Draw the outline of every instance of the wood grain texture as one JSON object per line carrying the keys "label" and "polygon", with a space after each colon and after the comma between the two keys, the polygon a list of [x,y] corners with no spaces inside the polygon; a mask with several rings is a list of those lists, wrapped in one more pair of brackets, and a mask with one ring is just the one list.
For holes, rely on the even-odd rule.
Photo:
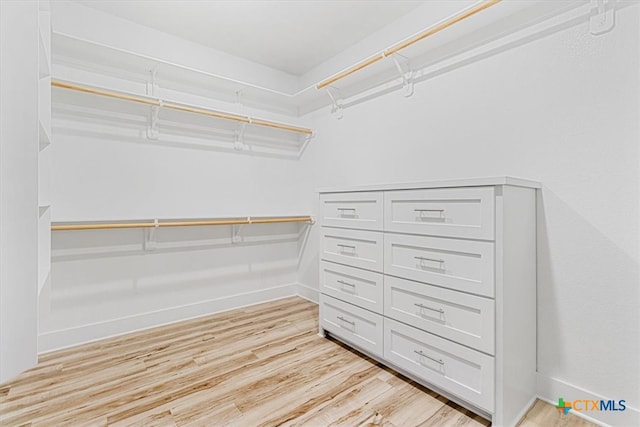
{"label": "wood grain texture", "polygon": [[[24,373],[11,382],[0,385],[0,425],[145,426],[329,426],[377,425],[382,426],[488,426],[489,422],[389,369],[335,341],[317,336],[318,311],[316,305],[300,298],[292,297],[139,332],[42,355],[37,367]],[[587,426],[581,421],[569,416],[563,418],[549,405],[538,402],[523,421],[522,426]]]}
{"label": "wood grain texture", "polygon": [[556,410],[553,406],[539,400],[538,399],[518,425],[518,427],[594,427],[597,425],[576,416],[570,413],[566,415]]}
{"label": "wood grain texture", "polygon": [[269,224],[275,223],[312,222],[313,218],[309,216],[294,216],[292,217],[270,217],[266,218],[252,217],[248,217],[232,219],[188,220],[177,221],[171,220],[159,220],[157,223],[152,220],[147,221],[129,222],[97,223],[83,222],[59,224],[53,223],[50,230],[55,231],[87,230],[108,229],[145,228],[172,227],[210,226],[225,225]]}
{"label": "wood grain texture", "polygon": [[413,36],[403,41],[399,42],[379,53],[362,61],[351,67],[331,77],[316,84],[316,89],[320,90],[366,67],[400,51],[418,42],[443,30],[500,2],[502,0],[487,0],[468,9]]}

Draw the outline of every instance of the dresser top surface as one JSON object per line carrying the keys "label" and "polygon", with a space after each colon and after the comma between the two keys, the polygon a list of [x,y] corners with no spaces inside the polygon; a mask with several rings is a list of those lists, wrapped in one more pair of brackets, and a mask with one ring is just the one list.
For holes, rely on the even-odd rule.
{"label": "dresser top surface", "polygon": [[320,193],[361,192],[372,191],[399,190],[416,189],[440,188],[463,187],[489,186],[504,185],[524,187],[535,189],[541,188],[541,183],[526,179],[507,176],[499,176],[497,177],[469,178],[457,179],[437,180],[417,182],[398,183],[388,184],[378,184],[343,187],[335,187],[323,188],[316,190]]}

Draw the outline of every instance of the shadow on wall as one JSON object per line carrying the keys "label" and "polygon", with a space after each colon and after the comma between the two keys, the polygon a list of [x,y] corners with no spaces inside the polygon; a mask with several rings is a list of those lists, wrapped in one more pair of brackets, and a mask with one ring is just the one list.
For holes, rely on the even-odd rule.
{"label": "shadow on wall", "polygon": [[170,252],[180,252],[194,250],[218,249],[243,246],[242,247],[277,243],[296,242],[300,239],[301,231],[307,227],[291,224],[251,224],[253,225],[225,226],[166,227],[155,229],[151,237],[148,228],[65,231],[55,231],[52,235],[52,262],[58,262],[97,258],[113,257]]}
{"label": "shadow on wall", "polygon": [[162,110],[158,118],[157,127],[151,129],[149,119],[149,108],[120,100],[73,92],[54,88],[52,110],[54,122],[54,130],[57,135],[69,135],[110,141],[199,150],[225,152],[264,157],[290,159],[298,159],[304,152],[309,141],[308,135],[299,133],[249,125],[240,124],[227,120],[181,112]]}
{"label": "shadow on wall", "polygon": [[298,260],[300,243],[305,237],[308,227],[295,224],[261,224],[246,226],[211,226],[164,228],[155,230],[152,243],[148,243],[149,230],[137,229],[74,231],[57,231],[52,234],[52,310],[81,308],[87,305],[101,305],[139,298],[151,298],[170,297],[172,303],[186,303],[195,299],[234,295],[268,286],[275,286],[294,282]]}
{"label": "shadow on wall", "polygon": [[[538,192],[537,211],[538,341],[538,373],[571,384],[580,384],[585,390],[596,390],[610,398],[617,396],[624,390],[640,390],[640,341],[632,337],[640,337],[640,286],[640,262],[548,188],[544,187]],[[617,397],[626,398],[629,405],[638,405],[640,395]],[[574,306],[569,302],[578,294],[582,303]],[[576,361],[569,358],[571,354],[588,355]],[[608,390],[602,389],[602,384],[607,384]]]}
{"label": "shadow on wall", "polygon": [[[591,10],[589,4],[582,2],[567,2],[564,6],[551,12],[538,12],[535,7],[506,17],[504,21],[478,30],[429,51],[427,53],[411,59],[411,65],[414,70],[411,79],[414,84],[427,81],[452,71],[523,46],[576,26],[588,23],[595,12]],[[390,93],[398,91],[403,87],[403,82],[392,73],[381,73],[363,81],[352,88],[349,94],[345,89],[346,97],[340,104],[341,108],[346,108],[360,104]],[[632,5],[632,2],[618,2],[613,5],[616,12]],[[550,3],[539,2],[538,8],[546,9]],[[529,15],[541,16],[532,22]],[[370,89],[375,86],[379,86],[374,91]]]}

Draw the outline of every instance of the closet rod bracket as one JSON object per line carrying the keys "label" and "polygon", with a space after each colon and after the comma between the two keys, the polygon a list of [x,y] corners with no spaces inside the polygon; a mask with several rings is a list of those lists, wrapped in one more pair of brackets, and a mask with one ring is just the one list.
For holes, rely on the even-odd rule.
{"label": "closet rod bracket", "polygon": [[243,151],[245,148],[244,136],[247,125],[252,123],[250,118],[248,122],[240,122],[238,127],[234,133],[234,149],[238,151]]}
{"label": "closet rod bracket", "polygon": [[159,220],[154,218],[154,226],[145,229],[145,233],[144,248],[145,251],[154,251],[157,247],[157,243],[154,238],[156,230],[159,228]]}
{"label": "closet rod bracket", "polygon": [[160,108],[162,103],[160,101],[160,105],[154,105],[150,107],[149,124],[147,128],[147,138],[151,140],[159,140],[159,116]]}
{"label": "closet rod bracket", "polygon": [[[244,224],[233,224],[231,228],[231,243],[234,244],[242,243],[242,237],[240,233],[242,229],[243,225]],[[247,216],[247,224],[251,224],[251,218]]]}
{"label": "closet rod bracket", "polygon": [[590,8],[589,27],[591,35],[600,35],[611,31],[615,25],[615,0],[590,0]]}
{"label": "closet rod bracket", "polygon": [[[152,105],[150,108],[149,123],[147,129],[146,135],[148,139],[153,140],[159,140],[159,124],[158,126],[160,108],[162,105],[162,101],[159,101],[159,105]],[[158,95],[157,72],[158,69],[154,68],[149,71],[150,76],[147,82],[147,86],[146,91],[147,95],[151,97],[157,97]]]}
{"label": "closet rod bracket", "polygon": [[316,135],[316,134],[317,133],[313,132],[309,134],[308,134],[301,139],[301,144],[297,154],[297,158],[300,159],[304,153],[306,151],[307,147],[311,141]]}
{"label": "closet rod bracket", "polygon": [[331,113],[335,118],[339,120],[343,118],[343,107],[342,102],[338,95],[339,95],[338,89],[328,86],[327,85],[326,91],[330,99],[332,104]]}
{"label": "closet rod bracket", "polygon": [[409,59],[406,57],[397,53],[394,53],[390,55],[385,55],[385,57],[390,58],[393,62],[397,70],[402,82],[403,94],[405,97],[409,97],[413,95],[414,91],[414,76]]}

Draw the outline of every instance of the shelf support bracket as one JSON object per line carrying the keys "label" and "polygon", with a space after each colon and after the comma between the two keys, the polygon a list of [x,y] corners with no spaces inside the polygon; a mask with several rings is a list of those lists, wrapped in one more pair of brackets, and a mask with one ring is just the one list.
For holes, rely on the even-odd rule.
{"label": "shelf support bracket", "polygon": [[154,239],[155,233],[159,226],[159,222],[158,219],[154,219],[154,227],[148,228],[145,229],[145,233],[144,250],[149,251],[154,251],[157,247],[157,243]]}
{"label": "shelf support bracket", "polygon": [[590,5],[591,11],[589,21],[589,27],[591,35],[600,35],[611,31],[615,25],[615,0],[591,0]]}
{"label": "shelf support bracket", "polygon": [[147,86],[146,91],[147,95],[153,97],[157,97],[158,90],[157,77],[157,69],[154,67],[153,69],[149,70],[149,80],[147,80],[146,84]]}
{"label": "shelf support bracket", "polygon": [[234,133],[234,149],[238,151],[242,151],[245,149],[244,136],[244,135],[247,125],[251,123],[251,119],[249,119],[249,122],[240,122],[239,126]]}
{"label": "shelf support bracket", "polygon": [[[241,224],[237,225],[232,225],[231,236],[231,243],[233,244],[242,243],[242,236],[240,235],[240,231],[241,231],[243,226],[244,225]],[[247,217],[248,224],[252,222],[251,221],[250,217]]]}
{"label": "shelf support bracket", "polygon": [[327,85],[326,91],[330,99],[332,104],[331,113],[335,118],[339,120],[343,118],[343,108],[342,103],[338,96],[338,90]]}
{"label": "shelf support bracket", "polygon": [[235,96],[236,96],[235,102],[238,106],[241,113],[245,115],[249,115],[246,112],[247,108],[243,101],[244,93],[241,91],[243,90],[239,90],[235,92]]}
{"label": "shelf support bracket", "polygon": [[395,53],[387,57],[391,59],[396,67],[402,81],[403,93],[404,97],[409,97],[413,95],[414,91],[414,86],[413,71],[411,68],[411,64],[407,58],[397,53]]}
{"label": "shelf support bracket", "polygon": [[[158,121],[160,106],[151,106],[150,109],[149,123],[146,134],[147,138],[151,140],[158,140],[159,136],[159,130]],[[147,83],[147,95],[154,97],[157,97],[158,89],[157,81],[156,80],[157,71],[154,67],[154,69],[150,70],[150,77]],[[159,105],[162,105],[161,100]]]}
{"label": "shelf support bracket", "polygon": [[147,138],[151,140],[159,140],[159,116],[160,106],[151,106],[150,109],[149,125],[147,129]]}
{"label": "shelf support bracket", "polygon": [[315,136],[315,132],[306,135],[303,139],[302,145],[298,151],[298,153],[297,158],[300,159],[302,155],[305,151],[308,145]]}

